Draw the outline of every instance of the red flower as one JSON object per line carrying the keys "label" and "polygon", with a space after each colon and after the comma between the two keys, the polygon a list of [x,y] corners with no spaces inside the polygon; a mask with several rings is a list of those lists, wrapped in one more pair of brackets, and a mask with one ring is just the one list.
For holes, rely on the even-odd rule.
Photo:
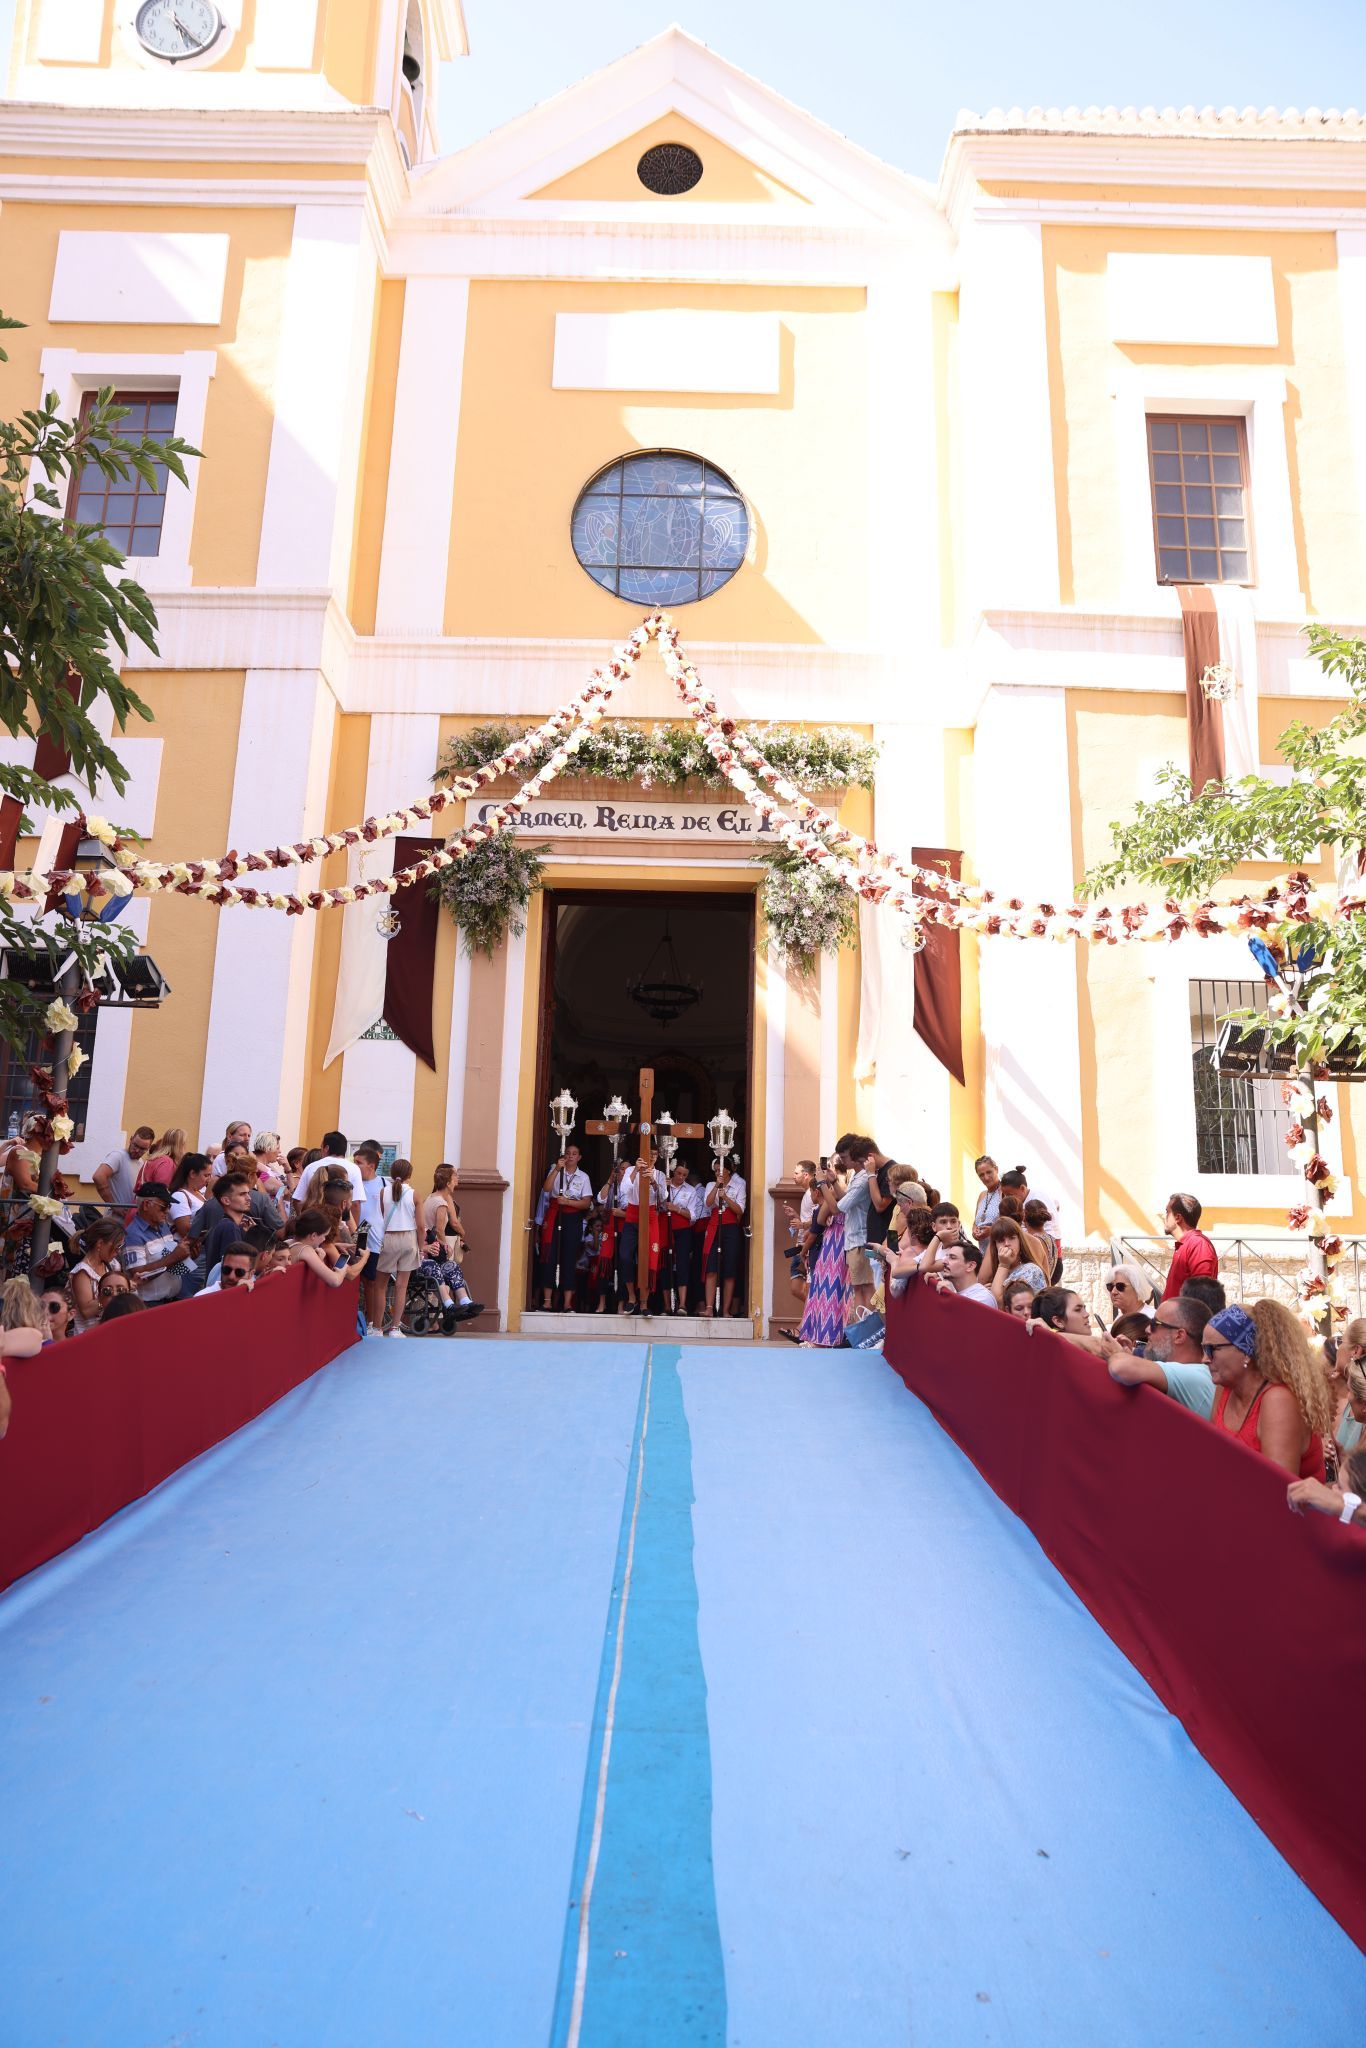
{"label": "red flower", "polygon": [[1303,1168],[1305,1177],[1313,1186],[1331,1177],[1331,1168],[1323,1157],[1316,1152]]}
{"label": "red flower", "polygon": [[1304,1229],[1310,1212],[1306,1205],[1296,1205],[1289,1210],[1287,1216],[1287,1227],[1293,1231],[1299,1231]]}

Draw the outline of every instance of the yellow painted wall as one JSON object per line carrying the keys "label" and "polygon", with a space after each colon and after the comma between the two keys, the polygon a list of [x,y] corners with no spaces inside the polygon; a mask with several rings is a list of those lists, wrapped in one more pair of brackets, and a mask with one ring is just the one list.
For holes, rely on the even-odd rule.
{"label": "yellow painted wall", "polygon": [[382,281],[376,294],[360,466],[360,487],[356,494],[348,613],[358,633],[374,633],[388,483],[405,292],[404,279]]}
{"label": "yellow painted wall", "polygon": [[659,204],[661,197],[641,184],[636,168],[645,150],[662,143],[676,142],[693,149],[702,160],[703,176],[688,192],[670,197],[670,203],[685,209],[689,203],[808,203],[781,181],[775,180],[735,150],[681,116],[672,113],[649,124],[635,134],[542,188],[532,197],[548,200]]}
{"label": "yellow painted wall", "polygon": [[[146,1121],[160,1130],[181,1125],[193,1140],[210,1135],[198,1131],[219,911],[201,900],[169,894],[152,899],[146,947],[170,983],[171,997],[161,1010],[134,1013],[123,1118],[126,1129]],[[164,740],[153,834],[146,848],[150,858],[166,860],[221,853],[227,846],[233,776],[229,770],[236,751],[244,678],[240,672],[191,673],[152,672],[129,675],[130,684],[154,712],[152,724],[135,723],[137,737],[160,737]]]}
{"label": "yellow painted wall", "polygon": [[[65,207],[8,203],[0,211],[0,276],[6,280],[4,310],[30,324],[6,339],[11,362],[0,368],[0,409],[7,416],[38,401],[42,348],[57,347],[93,354],[174,354],[185,350],[216,351],[216,374],[210,382],[202,443],[205,456],[196,501],[192,554],[196,582],[213,585],[254,583],[273,419],[272,395],[292,224],[292,209]],[[102,231],[217,232],[232,236],[222,318],[218,326],[52,323],[45,320],[61,229]]]}
{"label": "yellow painted wall", "polygon": [[[321,0],[313,63],[316,70],[320,66],[335,89],[358,106],[373,104],[372,85],[377,33],[384,0]],[[241,20],[231,43],[210,68],[214,73],[229,74],[254,71],[253,40],[259,9],[277,4],[279,0],[241,0]],[[13,68],[25,61],[36,64],[38,24],[44,13],[60,12],[68,0],[19,0],[12,46]],[[127,34],[117,26],[117,0],[104,0],[104,20],[99,67],[114,72],[143,68],[142,61]],[[65,66],[46,61],[43,70],[58,74],[65,69],[90,70],[91,65]]]}
{"label": "yellow painted wall", "polygon": [[[866,499],[865,346],[862,291],[484,282],[471,286],[445,629],[455,635],[576,636],[612,643],[639,618],[641,607],[623,603],[593,583],[575,559],[570,543],[570,516],[583,485],[608,462],[637,448],[673,447],[701,454],[732,476],[746,496],[756,531],[755,555],[720,592],[686,611],[686,630],[696,639],[858,643],[866,630],[866,541],[859,512]],[[553,391],[551,385],[555,314],[562,311],[611,312],[664,307],[777,311],[784,331],[782,389],[772,398]]]}
{"label": "yellow painted wall", "polygon": [[[1325,232],[1259,234],[1047,226],[1044,249],[1062,601],[1104,610],[1125,588],[1112,382],[1118,363],[1195,366],[1272,366],[1284,369],[1288,388],[1286,419],[1300,586],[1310,610],[1325,616],[1359,616],[1366,605],[1366,573],[1354,475],[1334,236]],[[1273,265],[1279,337],[1276,348],[1226,349],[1112,344],[1107,333],[1106,260],[1109,252],[1268,255]]]}
{"label": "yellow painted wall", "polygon": [[[1086,1230],[1161,1232],[1154,1206],[1169,1189],[1173,1163],[1161,1156],[1161,1132],[1153,1108],[1160,1087],[1154,974],[1159,947],[1078,947]],[[1153,771],[1166,760],[1185,762],[1187,743],[1184,707],[1173,695],[1069,691],[1067,700],[1074,801],[1074,854],[1079,874],[1111,852],[1110,823],[1129,817],[1139,799],[1153,793]],[[1332,714],[1331,704],[1271,699],[1262,706],[1263,759],[1275,759],[1275,737],[1295,715],[1316,724]],[[1286,1205],[1270,1196],[1265,1205],[1211,1211],[1211,1220],[1220,1230],[1280,1231]],[[1366,1104],[1356,1105],[1357,1089],[1338,1090],[1349,1111],[1344,1143],[1354,1154],[1366,1146]],[[1252,863],[1239,872],[1252,888],[1264,886],[1281,870],[1271,863]],[[1359,1194],[1346,1216],[1350,1229],[1366,1229],[1366,1196]],[[1121,892],[1132,900],[1155,892],[1133,886]],[[1247,979],[1257,978],[1249,955]],[[1326,879],[1326,864],[1314,872]]]}

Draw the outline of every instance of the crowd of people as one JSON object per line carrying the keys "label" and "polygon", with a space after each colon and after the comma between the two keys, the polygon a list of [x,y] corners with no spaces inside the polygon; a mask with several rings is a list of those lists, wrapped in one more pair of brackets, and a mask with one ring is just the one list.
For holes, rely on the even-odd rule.
{"label": "crowd of people", "polygon": [[[597,1192],[582,1166],[580,1149],[571,1143],[545,1176],[535,1214],[537,1280],[542,1311],[622,1315],[657,1314],[734,1316],[743,1282],[747,1190],[745,1181],[727,1161],[713,1162],[710,1179],[695,1181],[688,1163],[678,1157],[661,1167],[656,1146],[650,1142],[648,1169],[637,1159],[619,1159]],[[640,1282],[640,1235],[644,1215],[648,1232],[646,1284]],[[642,1173],[649,1178],[648,1198],[643,1200]]]}
{"label": "crowd of people", "polygon": [[1066,1286],[1057,1205],[1031,1186],[1024,1166],[1002,1173],[991,1157],[979,1157],[971,1224],[915,1167],[891,1161],[869,1137],[850,1133],[828,1158],[799,1160],[793,1174],[802,1191],[800,1211],[788,1210],[794,1287],[805,1306],[794,1341],[815,1347],[857,1343],[860,1327],[913,1284],[1017,1318],[1031,1335],[1044,1330],[1095,1357],[1119,1387],[1152,1387],[1285,1470],[1289,1504],[1366,1525],[1366,1317],[1351,1321],[1339,1337],[1315,1341],[1290,1309],[1274,1299],[1231,1303],[1219,1278],[1218,1248],[1203,1230],[1199,1198],[1181,1191],[1168,1197],[1163,1224],[1175,1247],[1165,1275],[1148,1274],[1132,1263],[1116,1263],[1106,1281],[1109,1318],[1096,1317],[1076,1290]]}
{"label": "crowd of people", "polygon": [[[461,1218],[455,1167],[440,1163],[419,1209],[409,1160],[397,1159],[385,1174],[381,1146],[372,1140],[351,1148],[341,1131],[328,1132],[319,1147],[284,1149],[279,1134],[238,1120],[204,1151],[191,1149],[185,1130],[139,1127],[104,1156],[91,1175],[102,1207],[65,1212],[42,1269],[4,1282],[0,1360],[81,1336],[98,1325],[189,1297],[253,1287],[296,1264],[304,1264],[330,1287],[359,1282],[358,1321],[371,1334],[402,1339],[409,1287],[419,1274],[446,1334],[483,1312],[464,1279],[468,1240]],[[13,1200],[33,1190],[37,1161],[22,1128],[0,1156],[1,1191]]]}

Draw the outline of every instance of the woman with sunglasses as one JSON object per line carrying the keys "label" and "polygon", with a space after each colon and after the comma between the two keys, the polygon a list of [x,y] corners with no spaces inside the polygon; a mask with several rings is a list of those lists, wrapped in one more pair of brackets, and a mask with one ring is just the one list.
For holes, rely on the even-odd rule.
{"label": "woman with sunglasses", "polygon": [[1122,1264],[1113,1268],[1105,1284],[1112,1320],[1111,1329],[1124,1316],[1139,1313],[1152,1316],[1152,1300],[1151,1289],[1138,1268],[1131,1264]]}
{"label": "woman with sunglasses", "polygon": [[1201,1348],[1215,1386],[1213,1425],[1235,1436],[1296,1478],[1324,1479],[1323,1439],[1331,1427],[1331,1402],[1327,1384],[1312,1355],[1306,1335],[1290,1311],[1278,1302],[1264,1300],[1254,1303],[1251,1314],[1232,1303],[1207,1323]]}

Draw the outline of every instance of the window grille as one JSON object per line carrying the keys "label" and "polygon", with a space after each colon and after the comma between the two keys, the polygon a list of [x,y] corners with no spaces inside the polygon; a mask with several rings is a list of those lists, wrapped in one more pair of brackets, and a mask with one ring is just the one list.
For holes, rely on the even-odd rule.
{"label": "window grille", "polygon": [[[1284,1140],[1294,1118],[1281,1100],[1281,1082],[1276,1078],[1220,1074],[1215,1062],[1223,1021],[1233,1010],[1266,1009],[1267,985],[1261,981],[1193,980],[1190,984],[1191,1053],[1196,1124],[1196,1166],[1199,1173],[1228,1174],[1283,1174],[1292,1170]],[[1249,1022],[1240,1028],[1255,1029]]]}
{"label": "window grille", "polygon": [[[8,1132],[12,1118],[17,1117],[21,1123],[26,1115],[42,1110],[29,1071],[30,1065],[50,1064],[51,1048],[43,1045],[42,1025],[30,1031],[21,1053],[0,1039],[0,1138]],[[75,1041],[87,1057],[67,1088],[69,1111],[74,1123],[73,1142],[83,1142],[94,1062],[93,1058],[98,1011],[80,1012]]]}
{"label": "window grille", "polygon": [[1248,471],[1245,423],[1239,418],[1194,418],[1182,416],[1149,416],[1147,420],[1151,492],[1158,579],[1162,582],[1249,584],[1252,580],[1247,495]]}

